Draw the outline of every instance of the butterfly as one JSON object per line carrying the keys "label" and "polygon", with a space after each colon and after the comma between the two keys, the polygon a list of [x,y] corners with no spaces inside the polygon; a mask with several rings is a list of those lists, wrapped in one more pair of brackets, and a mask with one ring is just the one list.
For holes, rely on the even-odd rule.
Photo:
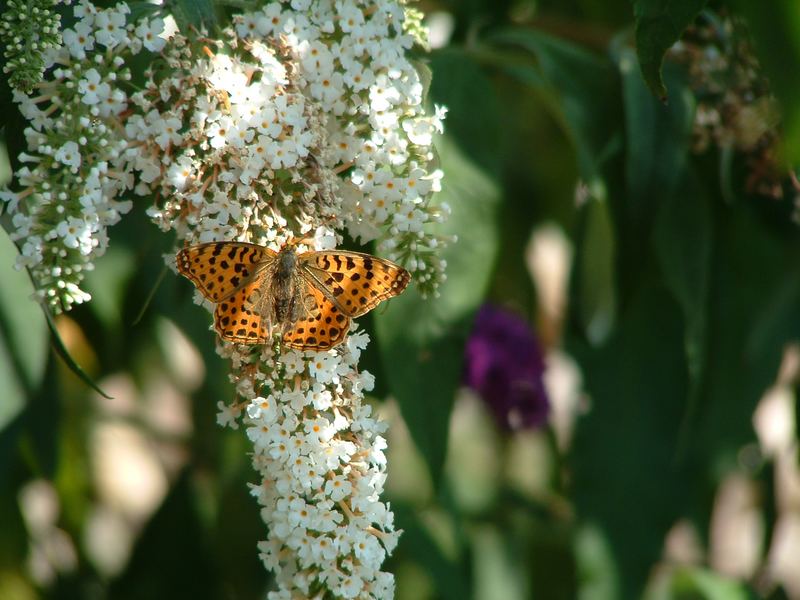
{"label": "butterfly", "polygon": [[203,295],[216,305],[214,313],[214,327],[222,339],[241,344],[262,344],[268,342],[277,329],[284,346],[301,350],[327,350],[341,343],[349,330],[350,319],[364,314],[385,300],[401,293],[411,280],[407,270],[389,261],[363,253],[338,250],[297,253],[291,244],[284,245],[278,252],[256,244],[227,241],[198,244],[181,249],[176,256],[178,271],[192,281]]}

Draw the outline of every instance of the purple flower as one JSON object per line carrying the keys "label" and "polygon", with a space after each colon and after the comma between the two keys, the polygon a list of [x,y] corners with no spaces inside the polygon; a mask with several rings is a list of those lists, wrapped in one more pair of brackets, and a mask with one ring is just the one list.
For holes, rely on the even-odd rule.
{"label": "purple flower", "polygon": [[527,322],[512,312],[487,304],[482,307],[477,314],[473,330],[466,346],[464,382],[481,396],[491,409],[499,425],[507,430],[537,427],[545,423],[549,412],[549,403],[543,381],[544,361],[539,344]]}

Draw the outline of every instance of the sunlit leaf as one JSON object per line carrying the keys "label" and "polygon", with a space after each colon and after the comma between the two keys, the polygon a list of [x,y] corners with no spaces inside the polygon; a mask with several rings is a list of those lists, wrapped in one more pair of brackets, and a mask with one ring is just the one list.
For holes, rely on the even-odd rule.
{"label": "sunlit leaf", "polygon": [[800,83],[796,76],[796,68],[791,67],[800,64],[800,4],[795,0],[770,0],[770,2],[754,2],[750,0],[739,0],[736,4],[747,20],[748,28],[754,39],[756,52],[769,79],[770,88],[778,98],[781,105],[783,121],[781,128],[784,136],[788,158],[796,163],[800,160]]}
{"label": "sunlit leaf", "polygon": [[26,272],[15,270],[13,266],[17,255],[16,247],[5,234],[0,233],[0,316],[0,399],[0,429],[22,409],[26,397],[30,397],[37,389],[43,375],[48,352],[46,323],[39,305],[33,298],[33,288]]}
{"label": "sunlit leaf", "polygon": [[754,597],[742,584],[734,580],[726,578],[708,569],[696,567],[684,567],[676,569],[645,596],[645,600],[671,600],[675,598],[694,598],[698,600],[747,600]]}

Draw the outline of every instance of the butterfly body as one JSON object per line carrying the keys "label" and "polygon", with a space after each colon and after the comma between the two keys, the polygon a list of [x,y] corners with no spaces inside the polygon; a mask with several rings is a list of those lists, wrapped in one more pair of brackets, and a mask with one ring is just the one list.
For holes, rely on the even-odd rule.
{"label": "butterfly body", "polygon": [[211,242],[181,249],[176,257],[179,272],[191,280],[206,298],[217,304],[215,311],[215,328],[223,339],[246,344],[266,343],[277,329],[285,346],[300,349],[328,349],[342,342],[349,328],[350,318],[362,315],[382,301],[401,293],[411,279],[406,270],[389,261],[361,253],[345,251],[328,251],[297,253],[292,245],[286,245],[277,252],[262,246],[240,242]]}
{"label": "butterfly body", "polygon": [[271,276],[265,277],[262,292],[271,297],[271,307],[272,323],[293,323],[304,316],[305,312],[301,296],[300,284],[302,275],[299,271],[299,265],[297,255],[291,247],[284,247],[277,255],[274,261],[274,271]]}

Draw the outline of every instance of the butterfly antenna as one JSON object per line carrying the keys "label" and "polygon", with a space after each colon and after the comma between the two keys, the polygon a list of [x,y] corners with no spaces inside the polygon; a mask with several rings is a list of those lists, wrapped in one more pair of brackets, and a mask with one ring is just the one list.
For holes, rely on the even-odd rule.
{"label": "butterfly antenna", "polygon": [[166,264],[162,269],[153,286],[147,296],[139,312],[132,322],[132,326],[135,326],[139,324],[156,293],[157,289],[161,284],[168,270]]}

